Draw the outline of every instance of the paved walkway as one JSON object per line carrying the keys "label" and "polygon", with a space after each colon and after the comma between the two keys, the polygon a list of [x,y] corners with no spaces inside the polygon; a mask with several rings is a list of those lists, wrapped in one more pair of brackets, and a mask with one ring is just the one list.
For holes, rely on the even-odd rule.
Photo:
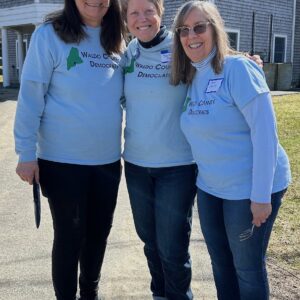
{"label": "paved walkway", "polygon": [[[16,106],[16,89],[0,89],[0,300],[55,300],[51,279],[51,265],[50,261],[52,238],[52,225],[46,198],[42,202],[42,219],[40,228],[36,231],[34,223],[31,188],[20,180],[15,173],[17,158],[14,152],[12,131],[14,115]],[[133,224],[125,182],[123,177],[121,183],[119,196],[114,223],[110,237],[102,273],[100,289],[104,300],[150,300],[149,285],[149,276],[141,244],[136,235]],[[207,300],[216,299],[216,294],[213,281],[209,259],[200,229],[197,213],[195,207],[190,249],[193,262],[193,277],[192,286],[196,300],[203,299]],[[283,286],[286,290],[291,289],[288,278],[288,273],[282,276],[282,269],[278,276],[279,283],[271,279],[271,286],[275,292],[277,284],[287,283]],[[278,290],[276,296],[272,295],[271,299],[300,299],[295,293],[283,298]],[[272,92],[273,95],[283,95],[291,92]]]}
{"label": "paved walkway", "polygon": [[[47,202],[43,198],[42,205],[42,217],[40,229],[36,230],[34,224],[31,188],[20,180],[15,174],[15,169],[17,158],[14,152],[12,130],[16,101],[16,91],[9,89],[0,90],[0,242],[0,299],[11,300],[55,300],[51,280],[51,268],[50,261],[52,237],[52,225]],[[110,237],[103,269],[100,288],[105,300],[125,300],[129,299],[138,300],[151,299],[149,289],[149,275],[143,253],[142,244],[138,239],[134,230],[127,192],[123,176],[121,184],[114,224]],[[210,264],[204,241],[199,228],[199,221],[195,211],[193,222],[193,231],[191,239],[191,253],[193,261],[193,279],[192,286],[196,299],[216,299]]]}
{"label": "paved walkway", "polygon": [[299,94],[300,92],[300,88],[299,90],[291,91],[271,91],[271,95],[274,96],[279,96],[290,95]]}

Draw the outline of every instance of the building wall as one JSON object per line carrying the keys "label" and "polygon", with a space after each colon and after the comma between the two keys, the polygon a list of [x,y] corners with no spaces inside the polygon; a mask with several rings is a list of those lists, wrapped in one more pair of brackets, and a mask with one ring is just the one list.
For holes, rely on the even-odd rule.
{"label": "building wall", "polygon": [[[239,51],[253,52],[260,55],[265,62],[273,61],[273,47],[274,35],[286,36],[286,51],[285,62],[289,64],[292,60],[292,51],[291,47],[293,30],[293,18],[294,0],[267,0],[263,1],[259,0],[215,0],[214,2],[217,6],[225,22],[226,29],[238,30],[240,34],[239,45]],[[293,81],[300,86],[300,0],[297,0],[296,34],[295,39]],[[162,22],[170,28],[177,10],[180,6],[186,2],[185,0],[174,0],[176,1],[165,0],[166,11]],[[253,13],[255,13],[255,20],[254,49],[252,49],[252,35]],[[270,16],[273,15],[273,27],[271,31],[270,27]]]}
{"label": "building wall", "polygon": [[[214,0],[225,22],[226,28],[240,30],[240,51],[253,51],[258,54],[266,61],[268,60],[270,48],[269,46],[270,34],[270,15],[273,14],[273,34],[287,35],[287,45],[286,62],[291,62],[291,46],[292,36],[293,14],[293,0],[265,0],[267,1],[255,0],[250,1],[248,0]],[[174,0],[176,1],[165,0],[166,11],[162,22],[169,28],[171,27],[175,15],[178,8],[186,1],[182,0]],[[255,44],[254,49],[252,49],[252,27],[253,11],[256,15],[255,36]]]}
{"label": "building wall", "polygon": [[173,21],[177,11],[181,5],[188,1],[180,0],[166,0],[164,1],[165,11],[162,23],[165,25],[170,29],[172,26]]}
{"label": "building wall", "polygon": [[[270,35],[270,17],[273,13],[273,34],[287,35],[287,45],[286,62],[291,62],[292,25],[293,25],[293,0],[270,0],[266,1],[254,0],[250,1],[246,0],[228,0],[224,1],[220,0],[216,0],[215,3],[218,7],[222,16],[225,21],[225,26],[229,28],[240,29],[240,51],[249,51],[254,50],[254,52],[260,54],[263,59],[267,62],[270,49],[269,45]],[[254,11],[256,16],[255,37],[255,45],[253,50],[252,48],[252,33],[253,13]]]}
{"label": "building wall", "polygon": [[[287,47],[286,62],[291,62],[291,56],[292,27],[293,21],[293,0],[265,0],[267,1],[254,0],[250,1],[246,0],[215,0],[214,2],[218,7],[225,22],[227,28],[240,30],[240,51],[249,51],[253,50],[256,53],[260,54],[264,61],[268,61],[270,48],[269,44],[270,32],[270,15],[273,14],[273,34],[287,35]],[[295,37],[293,81],[300,86],[300,0],[297,0],[297,11]],[[172,25],[177,9],[188,0],[165,0],[165,13],[163,17],[163,23],[170,29]],[[9,44],[10,72],[12,81],[17,81],[18,75],[17,70],[12,67],[15,63],[15,42],[16,38],[15,33],[9,31]],[[34,3],[34,0],[0,0],[0,9],[5,8]],[[252,31],[252,21],[253,11],[256,15],[255,38],[255,48],[251,49],[252,45],[251,41]],[[65,2],[62,0],[40,0],[39,3],[51,3],[56,4]]]}
{"label": "building wall", "polygon": [[7,8],[11,7],[20,6],[28,4],[30,4],[34,3],[34,0],[0,0],[0,9],[3,8]]}
{"label": "building wall", "polygon": [[296,87],[300,87],[300,0],[297,0],[296,17],[295,36],[294,54],[294,58],[293,77],[293,82]]}
{"label": "building wall", "polygon": [[[18,84],[19,80],[19,71],[17,66],[16,51],[16,46],[17,34],[16,30],[23,33],[23,39],[27,39],[27,46],[29,46],[30,38],[35,26],[33,25],[41,23],[45,15],[49,13],[53,10],[55,10],[63,4],[64,0],[39,0],[38,2],[34,0],[0,0],[0,10],[1,14],[0,21],[0,29],[3,25],[8,31],[8,67],[10,83],[12,85]],[[24,48],[24,55],[26,55],[26,51]]]}

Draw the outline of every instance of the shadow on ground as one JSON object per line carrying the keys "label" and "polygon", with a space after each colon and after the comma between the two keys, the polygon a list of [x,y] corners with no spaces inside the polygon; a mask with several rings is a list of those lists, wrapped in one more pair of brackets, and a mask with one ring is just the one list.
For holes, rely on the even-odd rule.
{"label": "shadow on ground", "polygon": [[18,96],[18,89],[16,88],[0,88],[0,102],[11,101],[16,101]]}

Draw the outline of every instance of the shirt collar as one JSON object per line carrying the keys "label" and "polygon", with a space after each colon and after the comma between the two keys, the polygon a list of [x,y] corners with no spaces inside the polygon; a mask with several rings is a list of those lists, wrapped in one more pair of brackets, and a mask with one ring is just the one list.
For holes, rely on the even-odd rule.
{"label": "shirt collar", "polygon": [[197,70],[198,71],[202,71],[207,68],[210,64],[212,60],[215,56],[217,51],[216,48],[217,47],[214,47],[208,56],[204,59],[198,62],[191,62],[191,63]]}

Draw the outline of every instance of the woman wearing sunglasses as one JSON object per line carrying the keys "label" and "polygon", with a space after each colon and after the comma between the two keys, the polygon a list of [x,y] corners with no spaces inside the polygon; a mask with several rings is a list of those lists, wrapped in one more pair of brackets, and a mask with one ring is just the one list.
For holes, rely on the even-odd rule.
{"label": "woman wearing sunglasses", "polygon": [[75,300],[78,280],[78,263],[80,263],[79,287],[81,300],[97,300],[100,274],[108,237],[111,227],[116,203],[121,172],[120,158],[121,152],[121,128],[122,116],[120,100],[123,90],[123,78],[122,69],[119,65],[123,42],[124,26],[122,20],[119,0],[66,0],[63,10],[49,17],[46,23],[39,27],[33,34],[23,70],[15,123],[16,152],[20,155],[16,173],[25,181],[32,184],[33,180],[40,182],[43,193],[48,200],[53,220],[54,236],[52,255],[52,278],[57,300]]}
{"label": "woman wearing sunglasses", "polygon": [[[278,142],[275,119],[271,96],[262,70],[249,60],[239,56],[232,56],[222,18],[213,3],[198,1],[192,1],[183,5],[176,17],[175,23],[171,82],[176,85],[183,83],[190,84],[181,119],[181,127],[192,149],[193,156],[198,166],[197,186],[198,190],[198,208],[201,226],[211,259],[218,298],[226,300],[251,299],[265,300],[269,298],[269,291],[265,260],[266,251],[271,232],[281,201],[291,179],[289,163],[285,152]],[[244,233],[250,228],[248,235]]]}
{"label": "woman wearing sunglasses", "polygon": [[136,229],[137,233],[144,244],[144,250],[151,275],[151,289],[154,299],[164,299],[181,300],[193,298],[190,286],[191,278],[191,263],[188,249],[191,227],[192,208],[196,191],[196,167],[193,160],[190,148],[180,128],[180,116],[188,88],[184,83],[175,87],[169,84],[170,71],[172,34],[166,30],[166,26],[161,26],[161,19],[164,9],[162,0],[124,0],[124,13],[129,31],[135,37],[128,46],[124,88],[126,100],[126,118],[124,158],[125,162],[125,175]]}

